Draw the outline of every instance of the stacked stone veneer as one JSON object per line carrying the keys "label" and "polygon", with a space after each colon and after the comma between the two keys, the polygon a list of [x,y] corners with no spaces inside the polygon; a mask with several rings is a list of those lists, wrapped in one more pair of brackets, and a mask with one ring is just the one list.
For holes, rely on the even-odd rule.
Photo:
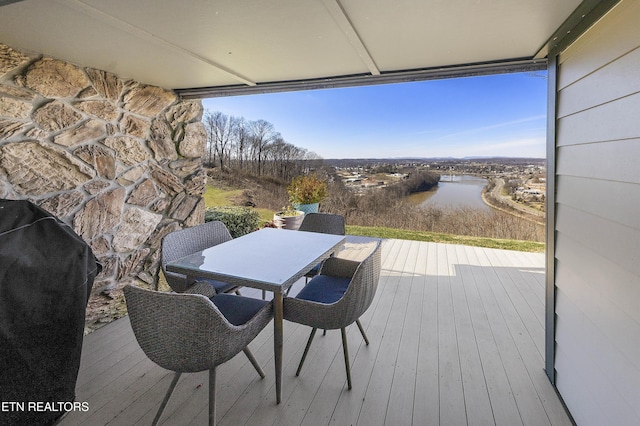
{"label": "stacked stone veneer", "polygon": [[49,211],[68,224],[90,245],[104,268],[95,281],[88,311],[88,322],[101,321],[114,316],[114,311],[122,311],[122,286],[131,282],[156,287],[161,238],[172,230],[204,222],[203,194],[207,177],[201,164],[206,142],[206,133],[202,122],[202,106],[200,102],[183,102],[170,90],[122,79],[110,73],[19,51],[0,43],[0,198],[29,200]]}

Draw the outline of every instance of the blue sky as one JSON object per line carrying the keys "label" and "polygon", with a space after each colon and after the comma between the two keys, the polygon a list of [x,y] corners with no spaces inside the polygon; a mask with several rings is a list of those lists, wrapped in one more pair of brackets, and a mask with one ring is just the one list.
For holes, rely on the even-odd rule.
{"label": "blue sky", "polygon": [[546,72],[497,75],[385,85],[205,99],[203,103],[205,110],[217,111],[251,120],[263,119],[269,121],[287,142],[314,152],[324,158],[442,157],[491,156],[527,157],[545,157],[546,119]]}

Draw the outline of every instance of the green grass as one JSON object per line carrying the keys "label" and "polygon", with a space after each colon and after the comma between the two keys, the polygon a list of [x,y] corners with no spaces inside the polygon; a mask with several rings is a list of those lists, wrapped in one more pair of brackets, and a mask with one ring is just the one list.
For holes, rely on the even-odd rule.
{"label": "green grass", "polygon": [[[414,231],[390,228],[347,225],[346,229],[347,234],[383,238],[401,239],[432,242],[456,244],[492,248],[530,252],[545,252],[545,244],[539,242],[511,240],[464,236],[420,231]],[[222,189],[208,185],[204,197],[206,207],[223,206],[233,205],[233,198],[242,194],[242,190],[234,190]],[[258,208],[257,211],[264,222],[272,221],[274,211],[267,209]]]}
{"label": "green grass", "polygon": [[[243,191],[242,189],[223,189],[209,185],[207,185],[205,193],[203,196],[206,207],[229,206],[234,205],[233,199],[241,195]],[[274,212],[272,210],[260,208],[254,209],[259,213],[260,219],[265,222],[272,221]]]}
{"label": "green grass", "polygon": [[205,193],[203,196],[205,203],[206,207],[222,206],[233,205],[232,200],[233,198],[242,194],[243,190],[239,189],[235,190],[228,190],[219,188],[209,185],[207,185]]}
{"label": "green grass", "polygon": [[256,208],[256,211],[258,211],[261,220],[265,222],[270,222],[273,220],[274,216],[274,211],[267,209],[260,208]]}
{"label": "green grass", "polygon": [[415,231],[400,229],[377,227],[366,227],[360,226],[346,225],[346,234],[392,239],[400,239],[442,243],[459,244],[463,245],[483,247],[528,252],[545,252],[545,244],[540,242],[511,240],[464,236],[420,231]]}

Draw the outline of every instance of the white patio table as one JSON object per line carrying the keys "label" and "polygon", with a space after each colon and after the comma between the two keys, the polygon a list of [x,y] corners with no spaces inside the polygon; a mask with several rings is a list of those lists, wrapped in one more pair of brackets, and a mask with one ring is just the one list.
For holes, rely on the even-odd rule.
{"label": "white patio table", "polygon": [[281,396],[283,339],[283,294],[299,279],[321,261],[338,252],[345,242],[345,236],[270,228],[265,228],[260,230],[209,248],[167,264],[168,271],[184,274],[190,283],[196,278],[209,278],[241,286],[250,287],[273,292],[274,316],[274,347],[276,394],[276,401],[280,404]]}

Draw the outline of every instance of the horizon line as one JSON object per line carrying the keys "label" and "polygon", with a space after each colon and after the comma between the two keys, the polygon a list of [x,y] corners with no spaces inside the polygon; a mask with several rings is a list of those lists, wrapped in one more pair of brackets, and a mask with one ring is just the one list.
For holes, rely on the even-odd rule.
{"label": "horizon line", "polygon": [[523,157],[517,156],[475,156],[457,157],[449,156],[427,157],[416,157],[411,156],[407,157],[356,157],[334,158],[321,158],[324,160],[440,160],[444,159],[451,160],[449,159],[459,160],[482,159],[486,160],[489,159],[525,159],[546,160],[546,157],[524,156]]}

